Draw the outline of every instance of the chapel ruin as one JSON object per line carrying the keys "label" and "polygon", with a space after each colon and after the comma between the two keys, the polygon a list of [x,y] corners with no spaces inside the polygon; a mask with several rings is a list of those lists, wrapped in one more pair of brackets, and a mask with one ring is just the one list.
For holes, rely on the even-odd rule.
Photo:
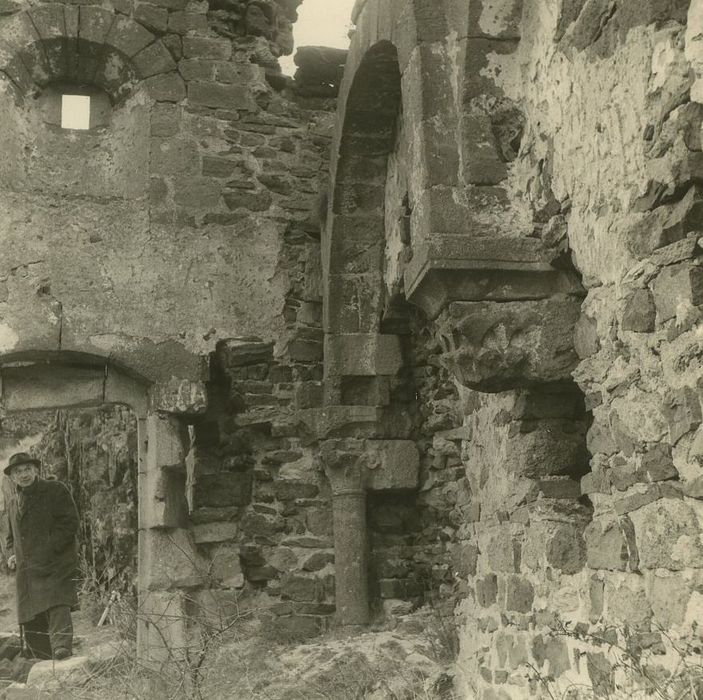
{"label": "chapel ruin", "polygon": [[[703,246],[703,0],[356,0],[350,51],[303,47],[295,81],[282,75],[277,58],[293,52],[292,29],[301,0],[0,0],[0,363],[2,412],[126,404],[136,417],[138,436],[138,550],[140,617],[138,654],[153,665],[188,645],[192,606],[205,599],[225,609],[251,599],[269,611],[271,628],[311,638],[331,629],[362,630],[399,600],[420,604],[429,594],[453,606],[460,642],[454,691],[458,697],[501,700],[548,696],[534,674],[585,685],[598,698],[625,690],[609,649],[648,650],[650,672],[667,679],[677,667],[677,643],[699,646],[703,611]],[[87,129],[63,128],[62,103],[67,94],[88,98]]]}

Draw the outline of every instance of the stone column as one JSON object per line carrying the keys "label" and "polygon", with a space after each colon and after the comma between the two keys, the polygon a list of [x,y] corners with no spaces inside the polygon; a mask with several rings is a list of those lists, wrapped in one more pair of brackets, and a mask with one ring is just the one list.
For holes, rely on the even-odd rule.
{"label": "stone column", "polygon": [[368,551],[366,517],[366,494],[363,488],[337,488],[333,493],[333,528],[334,532],[337,624],[341,626],[352,626],[368,624],[370,615],[368,589]]}
{"label": "stone column", "polygon": [[[366,491],[388,491],[418,488],[419,456],[415,444],[410,440],[344,438],[325,440],[321,446],[320,456],[332,488],[333,500],[333,528],[335,552],[336,608],[336,623],[343,627],[367,625],[370,621],[369,590],[369,547],[366,517]],[[335,425],[335,413],[347,416],[347,427],[350,416],[355,415],[359,427],[364,426],[376,413],[369,407],[338,407],[338,412],[326,407],[324,421],[317,421],[318,429],[323,422],[329,427]]]}
{"label": "stone column", "polygon": [[368,549],[366,517],[366,493],[363,481],[363,469],[360,458],[363,453],[363,439],[328,439],[322,444],[321,455],[326,474],[331,484],[333,497],[333,530],[335,553],[335,578],[336,624],[343,627],[364,625],[369,622],[368,567]]}

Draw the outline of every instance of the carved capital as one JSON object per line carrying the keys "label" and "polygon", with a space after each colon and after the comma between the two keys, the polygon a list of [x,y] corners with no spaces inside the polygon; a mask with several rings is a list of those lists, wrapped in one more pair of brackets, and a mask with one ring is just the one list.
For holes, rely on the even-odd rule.
{"label": "carved capital", "polygon": [[321,447],[320,458],[335,495],[344,495],[361,494],[367,490],[382,491],[417,488],[419,476],[419,455],[415,443],[410,440],[383,440],[340,439],[325,441]]}
{"label": "carved capital", "polygon": [[436,319],[437,333],[444,349],[441,361],[450,370],[461,385],[482,391],[499,391],[531,384],[569,380],[578,360],[573,344],[574,326],[580,314],[580,300],[564,296],[535,301],[495,302],[453,302]]}

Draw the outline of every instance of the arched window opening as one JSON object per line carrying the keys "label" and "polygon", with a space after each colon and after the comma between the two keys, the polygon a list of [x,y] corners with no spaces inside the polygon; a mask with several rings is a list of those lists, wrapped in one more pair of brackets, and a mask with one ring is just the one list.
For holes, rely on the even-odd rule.
{"label": "arched window opening", "polygon": [[61,127],[64,129],[71,129],[86,130],[90,128],[91,99],[89,95],[81,95],[63,94],[61,108]]}
{"label": "arched window opening", "polygon": [[44,120],[46,123],[68,131],[87,131],[107,126],[110,120],[112,105],[109,96],[101,89],[93,86],[62,84],[52,84],[43,90],[39,98]]}

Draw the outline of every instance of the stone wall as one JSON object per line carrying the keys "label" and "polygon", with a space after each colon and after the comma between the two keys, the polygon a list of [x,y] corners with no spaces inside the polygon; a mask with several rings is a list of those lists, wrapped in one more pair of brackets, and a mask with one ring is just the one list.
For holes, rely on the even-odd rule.
{"label": "stone wall", "polygon": [[[122,3],[113,9],[55,3],[32,9],[19,4],[8,6],[0,26],[3,55],[2,147],[7,156],[0,168],[4,249],[8,251],[0,277],[3,352],[73,351],[108,356],[147,378],[177,389],[178,381],[203,381],[205,361],[219,339],[250,334],[276,341],[280,353],[290,338],[286,324],[297,303],[314,297],[315,273],[308,275],[309,290],[298,280],[306,265],[315,266],[314,255],[300,254],[323,175],[331,118],[323,99],[298,102],[273,90],[286,84],[275,61],[284,32],[271,36],[247,24],[234,10],[210,9],[207,3],[190,3]],[[61,129],[57,124],[59,94],[78,90],[87,81],[96,95],[108,96],[109,108],[99,124],[86,131]],[[278,23],[290,28],[295,2],[275,11]],[[229,17],[230,31],[221,25]]]}
{"label": "stone wall", "polygon": [[[517,502],[507,509],[509,525],[497,526],[494,537],[478,532],[479,561],[473,602],[462,605],[469,625],[491,633],[475,646],[466,639],[464,660],[476,652],[482,680],[504,685],[498,696],[519,696],[520,684],[536,677],[524,669],[531,664],[563,687],[577,680],[591,684],[599,692],[634,693],[637,683],[649,690],[676,670],[684,647],[697,636],[695,621],[700,616],[701,536],[700,471],[695,444],[700,418],[694,339],[700,316],[694,282],[698,270],[696,165],[700,147],[700,110],[689,94],[695,76],[688,61],[687,2],[655,5],[625,3],[558,10],[545,2],[525,5],[519,30],[522,38],[510,56],[489,52],[486,61],[505,99],[519,105],[526,123],[520,152],[507,174],[507,191],[524,192],[535,213],[536,229],[544,238],[559,230],[588,291],[573,338],[580,360],[573,373],[588,410],[588,437],[573,477],[581,476],[581,489],[555,507],[544,497],[529,508],[529,532],[511,522],[524,519]],[[624,649],[644,665],[644,673],[627,672],[614,648]],[[530,460],[513,447],[496,472],[503,479],[516,454],[523,467]],[[467,471],[471,474],[482,461],[473,446],[466,449]],[[495,447],[502,441],[485,425],[480,439]],[[562,420],[570,407],[553,405]],[[495,553],[505,550],[508,560],[496,560]],[[491,502],[482,494],[481,511]],[[552,456],[563,461],[564,449]]]}
{"label": "stone wall", "polygon": [[[419,543],[423,509],[431,514],[442,590],[455,596],[461,640],[458,688],[466,697],[497,698],[560,695],[573,683],[584,684],[600,696],[655,692],[655,686],[678,687],[681,657],[700,663],[696,622],[701,613],[700,407],[698,341],[700,319],[699,272],[700,40],[701,5],[697,2],[461,2],[395,4],[359,0],[355,10],[356,27],[340,93],[340,113],[332,157],[334,195],[323,250],[327,339],[333,349],[337,333],[378,335],[377,345],[400,333],[393,320],[406,301],[422,309],[408,345],[427,351],[429,369],[417,368],[415,383],[405,379],[413,394],[414,433],[421,457],[419,494],[391,498],[385,520],[369,522],[372,530],[410,530],[403,543]],[[326,368],[337,368],[339,360],[325,356]],[[365,373],[347,363],[348,375]],[[433,559],[428,540],[422,557]]]}
{"label": "stone wall", "polygon": [[[140,585],[156,605],[183,604],[183,595],[212,587],[237,596],[245,584],[280,595],[280,573],[322,571],[309,589],[308,573],[291,579],[289,598],[316,616],[329,614],[328,552],[314,563],[305,554],[326,549],[328,536],[320,481],[290,415],[294,405],[312,406],[320,395],[322,345],[319,241],[335,93],[302,95],[279,70],[276,57],[292,51],[291,30],[299,2],[168,2],[95,4],[7,3],[0,14],[0,146],[6,156],[0,166],[0,234],[6,254],[0,272],[0,336],[5,410],[139,400],[139,473]],[[90,94],[93,106],[89,131],[60,128],[61,94]],[[227,339],[255,337],[255,363],[241,357]],[[275,572],[268,566],[269,551],[289,536]],[[33,376],[21,388],[20,373],[35,362],[42,377]],[[119,372],[141,384],[138,393],[125,392]],[[88,382],[75,365],[90,366]]]}

